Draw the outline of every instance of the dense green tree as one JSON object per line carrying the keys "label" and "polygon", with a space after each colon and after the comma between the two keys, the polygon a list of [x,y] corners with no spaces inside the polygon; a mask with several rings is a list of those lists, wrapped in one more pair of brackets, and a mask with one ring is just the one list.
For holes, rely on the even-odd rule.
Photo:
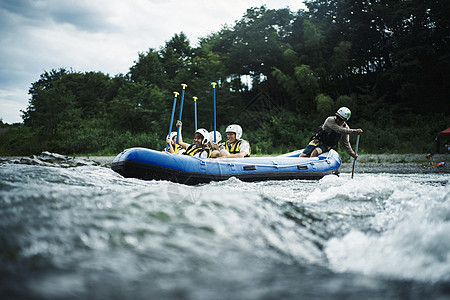
{"label": "dense green tree", "polygon": [[[77,72],[63,68],[44,73],[31,85],[29,105],[23,113],[24,126],[3,129],[0,153],[30,153],[39,149],[69,153],[113,153],[132,146],[162,148],[169,124],[174,90],[181,93],[181,83],[188,84],[185,97],[183,120],[185,137],[189,138],[194,128],[194,96],[198,97],[198,125],[211,130],[213,117],[211,81],[217,82],[217,113],[218,129],[232,123],[240,123],[255,152],[273,153],[293,150],[303,145],[326,116],[341,106],[349,106],[353,113],[352,124],[365,129],[365,146],[372,151],[422,151],[429,136],[447,126],[450,107],[446,104],[449,97],[448,85],[450,65],[449,46],[449,1],[393,0],[367,1],[345,0],[310,0],[306,2],[307,9],[293,13],[286,9],[272,10],[263,6],[248,9],[241,19],[199,40],[198,45],[193,48],[183,32],[176,34],[158,50],[151,49],[139,54],[128,74],[112,76],[98,72]],[[411,128],[422,126],[427,125],[423,133],[413,133]],[[18,141],[26,141],[20,147]]]}
{"label": "dense green tree", "polygon": [[129,130],[133,133],[151,131],[156,132],[161,132],[163,128],[161,119],[167,110],[168,102],[164,100],[164,96],[156,85],[147,85],[143,83],[127,83],[120,89],[118,94],[112,102],[110,108],[110,113],[111,117],[114,121],[114,126],[119,129]]}
{"label": "dense green tree", "polygon": [[74,72],[70,72],[61,78],[61,84],[73,94],[75,98],[77,108],[81,110],[83,119],[103,117],[109,104],[117,92],[117,88],[111,92],[113,82],[109,76],[99,72],[88,72],[84,73]]}
{"label": "dense green tree", "polygon": [[24,121],[25,125],[32,127],[39,131],[39,134],[47,139],[52,139],[56,137],[60,128],[64,126],[72,126],[79,123],[80,111],[77,107],[75,100],[75,96],[61,82],[63,77],[67,75],[67,71],[63,69],[44,72],[39,80],[33,84],[29,91],[31,97],[28,108],[23,114]]}
{"label": "dense green tree", "polygon": [[292,75],[288,75],[284,74],[280,69],[274,68],[272,74],[277,80],[285,89],[290,96],[293,101],[291,107],[295,107],[295,110],[311,110],[312,104],[318,90],[318,79],[316,74],[311,70],[310,66],[306,65],[301,65],[294,68]]}
{"label": "dense green tree", "polygon": [[135,82],[147,82],[158,86],[159,87],[165,87],[165,82],[167,75],[164,71],[164,67],[161,61],[161,58],[159,53],[152,49],[148,49],[150,50],[146,53],[139,53],[138,58],[134,65],[130,68],[130,72],[129,72],[131,80]]}
{"label": "dense green tree", "polygon": [[317,106],[317,110],[320,114],[325,116],[332,115],[335,109],[335,104],[332,98],[329,96],[323,94],[319,94],[315,99]]}
{"label": "dense green tree", "polygon": [[184,82],[186,79],[182,71],[186,69],[191,62],[192,58],[192,49],[190,46],[190,42],[182,31],[180,34],[176,34],[168,41],[166,43],[165,47],[160,50],[161,61],[163,64],[164,72],[168,81],[169,87],[173,89],[177,86],[179,82]]}
{"label": "dense green tree", "polygon": [[228,74],[233,82],[233,88],[237,91],[244,91],[249,88],[249,84],[242,84],[242,76],[246,75],[250,77],[250,85],[254,86],[265,80],[271,73],[272,66],[277,65],[277,61],[284,51],[287,46],[283,41],[289,34],[291,30],[290,25],[293,17],[288,9],[270,10],[264,7],[248,9],[246,13],[241,20],[237,21],[233,28],[223,28],[217,39],[210,39],[208,42],[213,44],[212,50],[223,55]]}
{"label": "dense green tree", "polygon": [[333,85],[337,88],[348,93],[355,92],[364,84],[376,87],[378,97],[384,97],[386,104],[395,106],[403,111],[406,107],[416,112],[435,111],[442,109],[439,104],[443,98],[448,97],[448,90],[444,88],[449,73],[448,38],[449,27],[448,16],[442,12],[450,10],[450,3],[446,1],[422,1],[418,0],[386,1],[359,1],[349,0],[337,1],[319,0],[306,3],[313,21],[321,27],[330,45],[337,45],[343,41],[351,43],[349,64],[350,76],[345,78],[346,90],[342,88],[341,83],[334,81]]}

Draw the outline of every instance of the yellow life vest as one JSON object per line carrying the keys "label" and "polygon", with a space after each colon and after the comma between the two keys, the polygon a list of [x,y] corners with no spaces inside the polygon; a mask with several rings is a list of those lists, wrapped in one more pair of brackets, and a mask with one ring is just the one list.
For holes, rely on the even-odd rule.
{"label": "yellow life vest", "polygon": [[194,156],[196,153],[200,152],[199,154],[203,151],[207,151],[208,155],[207,157],[209,158],[211,154],[211,149],[210,149],[207,147],[204,149],[200,147],[195,146],[195,144],[191,144],[183,154],[186,155]]}
{"label": "yellow life vest", "polygon": [[[230,145],[230,144],[227,140],[226,145],[226,150],[231,154],[235,154],[240,153],[240,151],[239,147],[243,140],[239,140],[234,143],[235,144]],[[251,156],[248,154],[244,156],[247,157]]]}
{"label": "yellow life vest", "polygon": [[[177,155],[179,151],[184,149],[183,148],[181,145],[177,144],[176,145],[176,146],[174,150],[174,151]],[[164,150],[165,152],[165,147]]]}

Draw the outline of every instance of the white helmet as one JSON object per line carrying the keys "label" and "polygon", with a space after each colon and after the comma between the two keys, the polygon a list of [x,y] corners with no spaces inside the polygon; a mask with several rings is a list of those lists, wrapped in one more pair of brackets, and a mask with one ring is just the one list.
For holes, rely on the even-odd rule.
{"label": "white helmet", "polygon": [[[216,143],[218,143],[222,140],[222,136],[221,136],[220,132],[216,131]],[[210,139],[211,143],[214,142],[214,131],[210,131],[212,132],[209,132],[210,136]]]}
{"label": "white helmet", "polygon": [[204,128],[200,128],[194,133],[198,133],[203,136],[202,144],[206,145],[209,141],[209,136],[210,136],[209,132],[205,129]]}
{"label": "white helmet", "polygon": [[349,120],[351,116],[351,112],[349,108],[345,107],[341,107],[341,109],[340,107],[336,113],[337,115],[347,121]]}
{"label": "white helmet", "polygon": [[174,131],[172,132],[171,132],[169,136],[166,137],[169,138],[172,140],[176,135],[177,137],[177,133],[178,132]]}
{"label": "white helmet", "polygon": [[242,130],[241,126],[240,126],[236,124],[231,124],[226,128],[226,132],[235,133],[237,141],[238,140],[242,137]]}

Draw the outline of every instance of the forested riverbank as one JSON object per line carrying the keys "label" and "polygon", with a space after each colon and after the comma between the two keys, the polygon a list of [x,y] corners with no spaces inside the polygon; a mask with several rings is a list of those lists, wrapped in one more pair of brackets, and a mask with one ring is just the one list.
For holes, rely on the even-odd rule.
{"label": "forested riverbank", "polygon": [[[361,153],[427,153],[436,150],[435,135],[449,126],[449,65],[449,1],[426,2],[415,0],[398,2],[306,1],[307,10],[292,12],[286,9],[249,8],[241,19],[203,38],[194,47],[183,33],[175,34],[163,47],[140,53],[128,73],[111,75],[100,72],[82,72],[59,66],[42,73],[39,79],[31,84],[29,105],[23,112],[23,124],[0,124],[0,155],[29,155],[47,151],[70,155],[114,155],[126,148],[140,146],[155,149],[163,149],[168,131],[175,91],[181,92],[181,83],[187,84],[183,113],[184,134],[187,141],[194,131],[194,97],[198,98],[198,126],[213,130],[213,90],[210,82],[217,82],[217,129],[223,133],[229,123],[238,123],[244,128],[243,138],[249,140],[254,154],[278,154],[303,148],[320,124],[339,107],[346,106],[352,110],[349,126],[365,130],[361,139]],[[175,116],[179,115],[181,96],[178,96]]]}

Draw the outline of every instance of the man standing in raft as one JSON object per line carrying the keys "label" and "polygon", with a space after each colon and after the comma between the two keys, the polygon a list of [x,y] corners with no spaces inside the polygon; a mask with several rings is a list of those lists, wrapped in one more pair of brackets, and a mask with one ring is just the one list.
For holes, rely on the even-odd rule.
{"label": "man standing in raft", "polygon": [[311,139],[307,147],[303,151],[300,157],[316,157],[325,152],[328,152],[333,146],[337,145],[342,136],[343,145],[347,153],[356,160],[358,156],[353,150],[349,141],[349,134],[353,134],[355,133],[360,134],[364,131],[361,129],[351,129],[346,123],[349,119],[351,115],[351,111],[346,107],[340,107],[335,115],[327,118],[322,126],[320,126],[318,131]]}
{"label": "man standing in raft", "polygon": [[217,143],[213,144],[214,151],[212,152],[211,157],[239,158],[249,157],[251,152],[249,143],[245,140],[241,139],[242,135],[242,127],[236,124],[232,124],[227,127],[226,131],[227,137],[227,141],[221,149]]}

